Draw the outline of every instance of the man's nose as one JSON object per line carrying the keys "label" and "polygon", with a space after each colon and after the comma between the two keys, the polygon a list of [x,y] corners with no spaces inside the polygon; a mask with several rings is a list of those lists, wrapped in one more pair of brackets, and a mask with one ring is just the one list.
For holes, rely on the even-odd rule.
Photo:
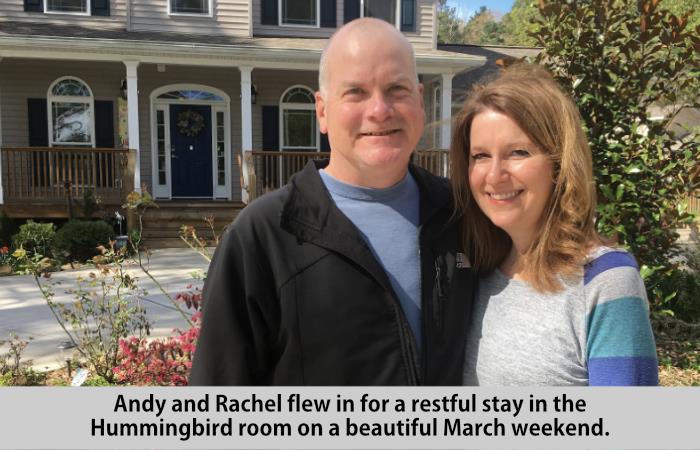
{"label": "man's nose", "polygon": [[370,97],[369,113],[370,117],[374,120],[379,122],[387,120],[393,112],[393,107],[386,97],[383,92],[376,92]]}
{"label": "man's nose", "polygon": [[486,181],[490,184],[496,184],[501,182],[507,180],[508,177],[507,164],[503,161],[498,158],[492,158],[490,162],[486,176]]}

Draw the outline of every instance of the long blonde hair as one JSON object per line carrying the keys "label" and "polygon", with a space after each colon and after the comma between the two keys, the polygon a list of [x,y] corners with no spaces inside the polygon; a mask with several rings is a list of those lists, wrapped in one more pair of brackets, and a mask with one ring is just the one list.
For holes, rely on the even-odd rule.
{"label": "long blonde hair", "polygon": [[491,222],[477,206],[469,186],[468,175],[471,125],[475,116],[487,110],[492,110],[506,115],[516,123],[535,145],[548,155],[553,164],[553,190],[541,218],[542,230],[524,255],[524,277],[540,292],[553,292],[561,289],[560,277],[567,278],[580,273],[583,261],[591,246],[602,241],[595,231],[594,220],[596,197],[592,168],[592,158],[577,107],[544,69],[535,65],[520,63],[506,68],[494,79],[473,89],[456,119],[451,146],[451,178],[457,211],[463,215],[465,245],[470,251],[474,267],[483,274],[498,267],[510,250],[512,243],[507,234]]}

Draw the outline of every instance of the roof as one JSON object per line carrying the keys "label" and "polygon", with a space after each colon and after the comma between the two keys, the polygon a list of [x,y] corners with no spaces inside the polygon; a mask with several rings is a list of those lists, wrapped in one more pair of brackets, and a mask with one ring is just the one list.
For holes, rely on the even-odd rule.
{"label": "roof", "polygon": [[[307,38],[247,37],[140,31],[129,31],[113,28],[98,29],[73,25],[8,21],[0,23],[0,56],[122,61],[126,58],[152,63],[185,63],[189,65],[210,65],[266,67],[279,67],[282,61],[285,67],[316,70],[326,39]],[[487,59],[461,51],[417,49],[416,56],[419,73],[454,73],[482,65]]]}
{"label": "roof", "polygon": [[543,48],[537,47],[505,46],[485,45],[458,44],[439,44],[438,49],[455,53],[461,53],[484,57],[486,61],[485,64],[472,70],[468,69],[457,74],[453,80],[453,102],[461,105],[468,92],[472,85],[495,73],[498,69],[497,61],[501,59],[533,57],[540,53]]}

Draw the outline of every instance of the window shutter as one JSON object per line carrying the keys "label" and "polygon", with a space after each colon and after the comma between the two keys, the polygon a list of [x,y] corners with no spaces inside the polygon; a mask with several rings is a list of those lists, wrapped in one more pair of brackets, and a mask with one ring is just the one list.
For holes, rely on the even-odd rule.
{"label": "window shutter", "polygon": [[114,109],[113,102],[108,100],[95,100],[94,104],[95,108],[95,144],[97,148],[114,148],[115,137],[114,130]]}
{"label": "window shutter", "polygon": [[416,20],[415,21],[416,13],[415,15],[416,4],[416,0],[401,0],[401,32],[413,32],[416,28],[415,24]]}
{"label": "window shutter", "polygon": [[48,127],[47,104],[47,100],[43,98],[27,98],[28,114],[28,140],[29,146],[36,147],[48,147]]}
{"label": "window shutter", "polygon": [[27,12],[44,12],[43,9],[43,0],[24,0],[24,11]]}
{"label": "window shutter", "polygon": [[321,133],[320,136],[320,151],[323,152],[330,152],[331,150],[327,134]]}
{"label": "window shutter", "polygon": [[355,19],[360,18],[360,0],[345,0],[344,5],[344,23],[347,23]]}
{"label": "window shutter", "polygon": [[337,0],[321,0],[321,19],[320,21],[321,27],[328,28],[336,28],[337,24],[336,10],[336,6]]}
{"label": "window shutter", "polygon": [[279,135],[279,106],[262,106],[262,114],[263,150],[270,151],[276,151],[280,150]]}
{"label": "window shutter", "polygon": [[91,0],[91,15],[96,16],[110,16],[110,0]]}
{"label": "window shutter", "polygon": [[261,24],[266,25],[278,25],[278,0],[261,0]]}

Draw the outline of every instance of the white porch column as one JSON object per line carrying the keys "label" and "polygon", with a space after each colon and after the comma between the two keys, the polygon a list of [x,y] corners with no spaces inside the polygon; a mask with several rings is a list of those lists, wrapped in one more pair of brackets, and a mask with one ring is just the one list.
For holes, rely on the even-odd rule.
{"label": "white porch column", "polygon": [[453,74],[442,74],[441,105],[440,109],[441,113],[441,148],[448,149],[451,141],[451,125],[452,103],[452,82]]}
{"label": "white porch column", "polygon": [[138,80],[137,69],[139,61],[124,61],[126,68],[128,115],[128,140],[130,149],[134,149],[136,153],[135,157],[134,190],[141,193],[140,153],[139,128],[139,115]]}
{"label": "white porch column", "polygon": [[239,67],[241,75],[240,90],[241,88],[241,132],[242,140],[241,167],[243,183],[241,187],[241,193],[242,201],[247,204],[249,199],[249,179],[248,168],[246,162],[246,152],[252,151],[252,112],[251,89],[251,75],[253,68],[248,66]]}

